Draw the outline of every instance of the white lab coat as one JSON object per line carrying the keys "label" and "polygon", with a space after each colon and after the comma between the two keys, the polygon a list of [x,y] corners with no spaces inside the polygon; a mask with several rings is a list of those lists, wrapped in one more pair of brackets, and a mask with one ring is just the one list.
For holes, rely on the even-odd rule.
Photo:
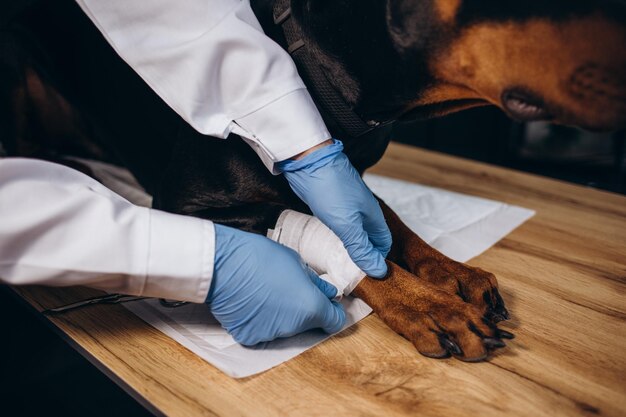
{"label": "white lab coat", "polygon": [[43,161],[21,158],[1,158],[0,163],[0,281],[14,285],[41,284],[56,286],[85,285],[109,291],[197,302],[203,302],[206,298],[213,274],[215,240],[213,223],[205,220],[167,213],[134,205],[84,174],[61,165]]}
{"label": "white lab coat", "polygon": [[[201,133],[224,138],[231,132],[241,135],[255,150],[269,169],[276,173],[274,164],[327,140],[330,136],[288,54],[265,36],[247,0],[76,0],[117,52],[171,108]],[[198,302],[205,300],[212,279],[215,242],[213,223],[207,221],[165,213],[134,205],[79,172],[52,163],[15,158],[0,159],[0,280],[12,284],[85,285],[116,292]]]}
{"label": "white lab coat", "polygon": [[77,0],[78,4],[94,23],[117,52],[172,109],[201,133],[224,138],[231,132],[241,135],[257,152],[267,167],[275,173],[274,163],[287,159],[324,141],[331,137],[308,92],[298,74],[294,63],[285,51],[264,34],[247,0]]}

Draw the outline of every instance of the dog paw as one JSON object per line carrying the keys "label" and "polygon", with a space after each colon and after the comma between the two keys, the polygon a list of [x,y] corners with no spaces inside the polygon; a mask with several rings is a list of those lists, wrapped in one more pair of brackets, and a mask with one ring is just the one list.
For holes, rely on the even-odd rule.
{"label": "dog paw", "polygon": [[493,274],[478,268],[465,265],[442,256],[437,256],[416,261],[408,265],[408,270],[421,280],[425,281],[450,294],[454,294],[464,301],[470,303],[479,309],[487,319],[496,323],[510,318],[509,313],[499,292],[496,278]]}
{"label": "dog paw", "polygon": [[472,362],[485,360],[491,350],[506,346],[502,339],[510,339],[514,337],[511,333],[502,330],[486,318],[480,308],[457,297],[450,297],[450,294],[429,282],[418,279],[412,274],[389,262],[389,275],[384,279],[378,280],[367,277],[355,288],[354,294],[370,305],[379,316],[388,326],[411,342],[422,355],[434,358],[444,358],[452,355],[462,360]]}

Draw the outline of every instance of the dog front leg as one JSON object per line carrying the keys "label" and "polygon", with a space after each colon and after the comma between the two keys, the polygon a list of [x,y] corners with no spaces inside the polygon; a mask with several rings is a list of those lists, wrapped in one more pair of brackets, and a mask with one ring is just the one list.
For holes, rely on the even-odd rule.
{"label": "dog front leg", "polygon": [[429,245],[405,225],[395,212],[380,199],[379,200],[382,210],[393,237],[393,244],[388,259],[392,260],[422,280],[430,283],[454,297],[459,298],[476,306],[489,319],[495,322],[508,319],[509,315],[498,289],[498,282],[492,273],[454,261]]}
{"label": "dog front leg", "polygon": [[511,334],[500,330],[488,320],[483,320],[483,312],[477,307],[444,291],[428,281],[420,279],[392,262],[388,262],[389,271],[385,279],[373,279],[366,276],[351,260],[340,239],[317,218],[287,209],[280,216],[274,228],[269,230],[268,236],[274,240],[297,251],[305,262],[335,286],[340,293],[355,295],[367,303],[387,325],[413,343],[419,352],[428,357],[446,357],[452,354],[463,360],[474,361],[485,359],[490,349],[504,346],[501,338],[512,338]]}
{"label": "dog front leg", "polygon": [[385,279],[363,278],[351,293],[366,302],[390,328],[410,341],[422,355],[434,358],[444,358],[452,355],[461,360],[471,362],[481,361],[487,358],[490,351],[505,346],[503,339],[512,339],[514,335],[500,329],[490,321],[485,319],[482,310],[476,306],[448,293],[437,286],[410,273],[392,262],[387,260],[389,271]]}

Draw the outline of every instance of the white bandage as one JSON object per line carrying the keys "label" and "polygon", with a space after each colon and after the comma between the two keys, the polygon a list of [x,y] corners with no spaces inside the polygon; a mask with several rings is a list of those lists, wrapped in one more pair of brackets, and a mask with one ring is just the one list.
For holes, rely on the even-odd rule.
{"label": "white bandage", "polygon": [[359,269],[350,258],[340,239],[316,217],[290,210],[282,211],[274,229],[268,230],[267,237],[296,251],[307,264],[324,279],[334,285],[338,290],[338,294],[349,295],[366,274]]}

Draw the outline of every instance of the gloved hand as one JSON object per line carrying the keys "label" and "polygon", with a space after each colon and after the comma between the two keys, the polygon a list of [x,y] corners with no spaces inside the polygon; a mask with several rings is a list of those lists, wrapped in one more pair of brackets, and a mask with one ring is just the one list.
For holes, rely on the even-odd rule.
{"label": "gloved hand", "polygon": [[215,224],[215,260],[212,284],[206,301],[215,317],[237,342],[244,345],[253,345],[278,338],[291,336],[313,328],[321,328],[329,333],[339,332],[345,323],[345,313],[341,304],[330,300],[337,295],[337,289],[322,279],[304,263],[296,252],[262,236]]}
{"label": "gloved hand", "polygon": [[298,160],[287,160],[279,163],[278,167],[284,174],[292,189],[310,208],[313,213],[340,238],[352,259],[361,270],[371,277],[382,278],[387,274],[387,267],[384,259],[390,251],[392,241],[391,234],[383,216],[380,205],[343,152],[343,144],[335,139],[332,144],[321,148]]}

